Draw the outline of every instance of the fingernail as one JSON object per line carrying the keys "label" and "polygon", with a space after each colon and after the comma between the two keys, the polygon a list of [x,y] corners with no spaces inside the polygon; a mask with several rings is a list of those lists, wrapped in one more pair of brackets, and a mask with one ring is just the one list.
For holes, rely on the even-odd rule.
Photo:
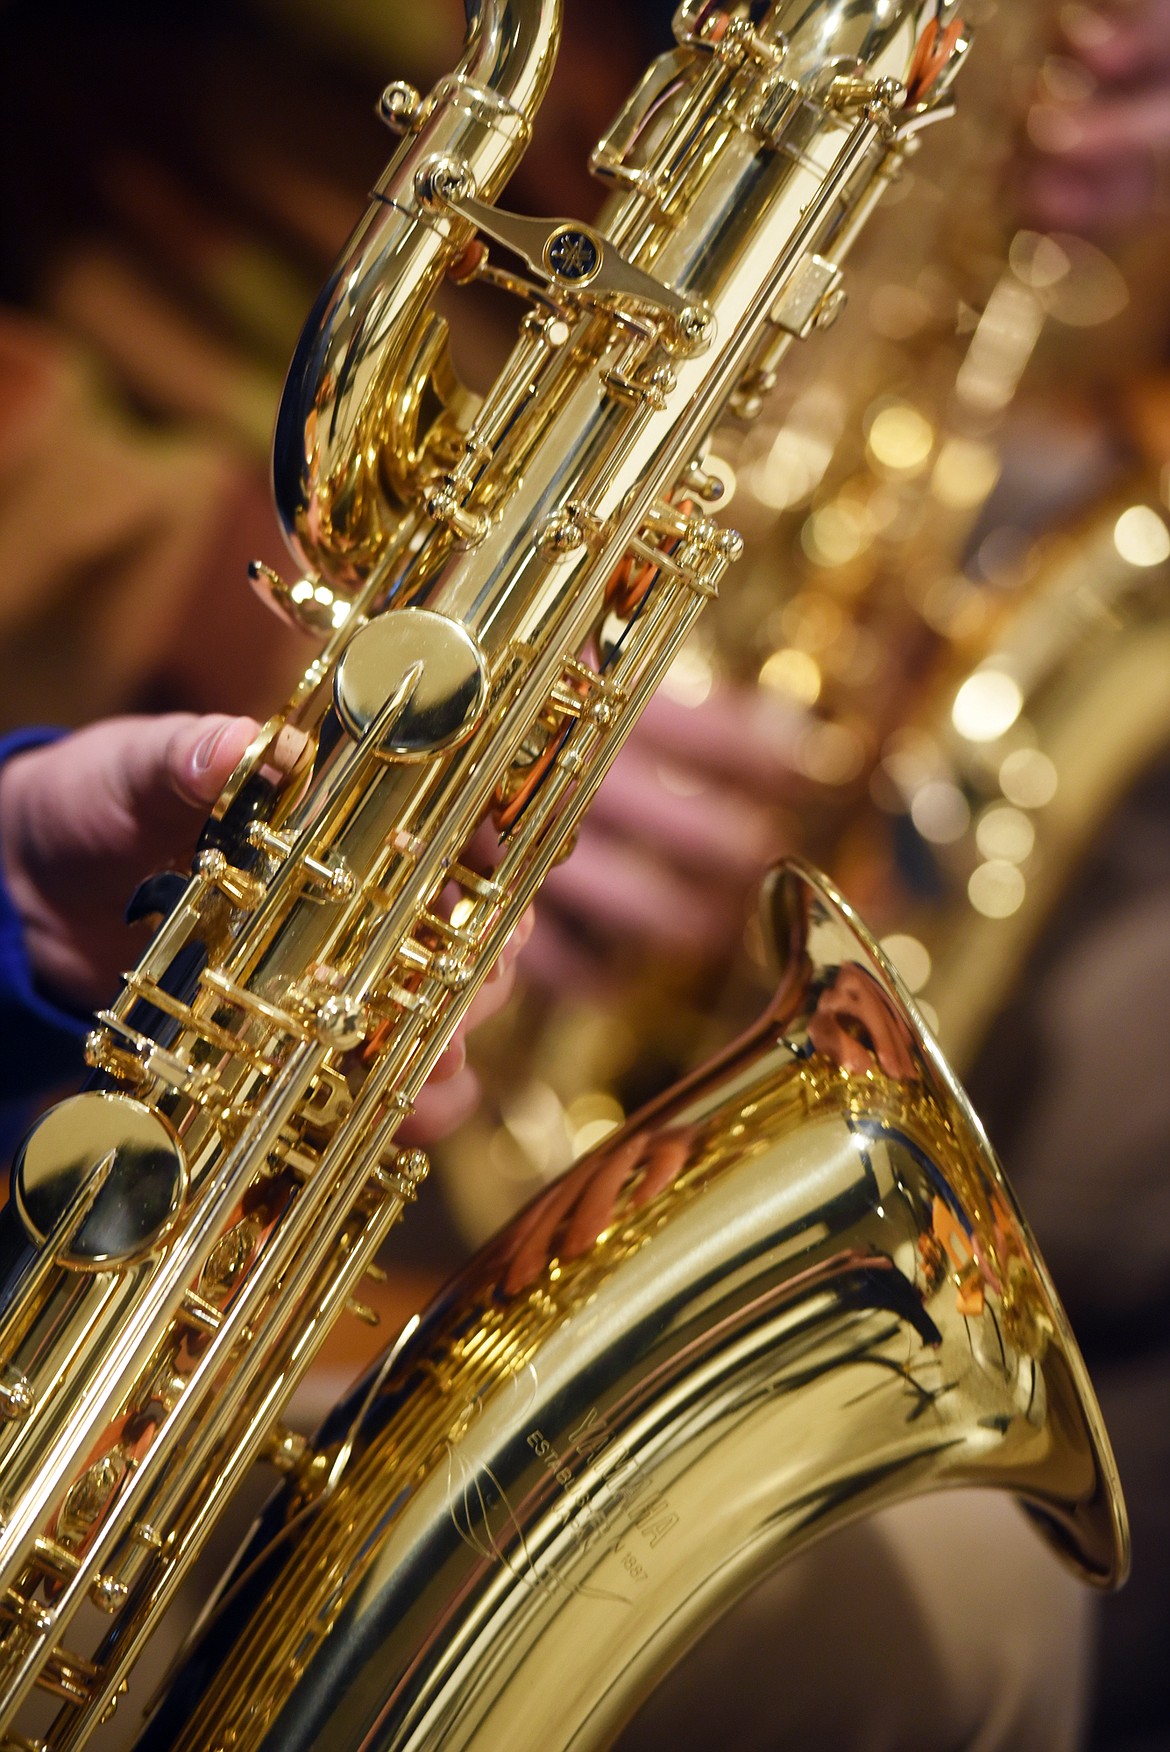
{"label": "fingernail", "polygon": [[200,775],[208,771],[212,763],[215,753],[231,721],[227,720],[205,733],[197,745],[192,757],[192,767],[195,774]]}
{"label": "fingernail", "polygon": [[1042,152],[1058,154],[1073,151],[1084,141],[1084,127],[1064,108],[1042,104],[1033,107],[1027,116],[1027,135],[1033,145]]}

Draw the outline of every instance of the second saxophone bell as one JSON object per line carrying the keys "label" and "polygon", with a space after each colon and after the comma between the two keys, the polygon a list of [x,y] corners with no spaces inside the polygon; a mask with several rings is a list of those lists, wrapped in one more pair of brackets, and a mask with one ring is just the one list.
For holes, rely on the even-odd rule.
{"label": "second saxophone bell", "polygon": [[1116,1586],[1129,1565],[1125,1511],[1107,1438],[1078,1350],[1023,1217],[966,1099],[880,952],[837,893],[811,871],[790,864],[772,873],[764,904],[783,971],[773,1005],[746,1037],[583,1158],[486,1247],[317,1436],[318,1454],[345,1459],[319,1501],[291,1488],[273,1507],[142,1752],[229,1745],[241,1752],[471,1752],[535,1752],[606,1745],[678,1649],[778,1560],[852,1518],[927,1490],[982,1483],[1017,1494],[1046,1536],[1088,1581]]}

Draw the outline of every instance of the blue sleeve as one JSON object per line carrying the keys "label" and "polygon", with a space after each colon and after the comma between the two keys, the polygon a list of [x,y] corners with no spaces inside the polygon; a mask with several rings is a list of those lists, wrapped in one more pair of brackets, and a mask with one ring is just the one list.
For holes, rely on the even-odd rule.
{"label": "blue sleeve", "polygon": [[[0,1147],[5,1155],[18,1135],[33,1097],[79,1077],[84,1068],[82,1045],[91,1024],[87,1019],[57,1006],[36,989],[21,920],[8,893],[3,870],[3,848],[0,842]],[[54,740],[64,732],[43,728],[26,728],[0,738],[0,764],[26,749]]]}

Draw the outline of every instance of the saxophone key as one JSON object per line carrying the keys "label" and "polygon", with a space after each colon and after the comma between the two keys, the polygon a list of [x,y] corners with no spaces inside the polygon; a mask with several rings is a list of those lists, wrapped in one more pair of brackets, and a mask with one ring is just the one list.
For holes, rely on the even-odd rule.
{"label": "saxophone key", "polygon": [[426,1153],[419,1148],[402,1150],[395,1149],[374,1169],[373,1179],[380,1190],[392,1193],[404,1201],[412,1202],[416,1199],[418,1190],[430,1171],[430,1160]]}
{"label": "saxophone key", "polygon": [[[84,1046],[84,1056],[87,1066],[121,1082],[129,1084],[140,1090],[145,1087],[149,1079],[143,1055],[139,1050],[117,1044],[108,1025],[89,1031]],[[138,1039],[145,1044],[144,1037]]]}
{"label": "saxophone key", "polygon": [[324,999],[317,1010],[314,1020],[317,1037],[332,1050],[346,1051],[360,1044],[370,1032],[371,1020],[368,1010],[360,1001],[345,993],[333,993]]}
{"label": "saxophone key", "polygon": [[80,1567],[81,1561],[77,1554],[48,1536],[37,1536],[34,1547],[36,1559],[49,1572],[64,1580],[75,1575]]}
{"label": "saxophone key", "polygon": [[101,1611],[112,1617],[120,1612],[128,1600],[129,1590],[127,1584],[106,1573],[99,1573],[91,1582],[89,1590],[89,1599]]}
{"label": "saxophone key", "polygon": [[404,80],[395,80],[386,86],[380,96],[377,107],[377,113],[380,119],[397,134],[405,134],[412,131],[418,118],[422,99],[419,90],[412,84]]}
{"label": "saxophone key", "polygon": [[603,380],[606,389],[616,397],[637,406],[644,406],[656,411],[664,411],[670,395],[677,386],[677,376],[668,364],[645,365],[635,372],[627,373],[615,368],[606,373]]}
{"label": "saxophone key", "polygon": [[184,1294],[179,1309],[180,1316],[202,1333],[213,1335],[219,1331],[223,1323],[223,1313],[217,1306],[194,1289],[188,1289]]}
{"label": "saxophone key", "polygon": [[569,504],[552,513],[539,527],[536,534],[536,546],[543,556],[554,560],[564,558],[589,547],[595,542],[601,526],[596,516],[581,505]]}
{"label": "saxophone key", "polygon": [[35,1397],[31,1383],[23,1373],[13,1365],[8,1365],[0,1375],[0,1418],[13,1422],[21,1421],[32,1412],[35,1402]]}
{"label": "saxophone key", "polygon": [[60,1263],[82,1269],[112,1269],[143,1257],[168,1234],[185,1202],[188,1166],[182,1145],[166,1120],[141,1101],[124,1094],[90,1090],[67,1099],[45,1114],[21,1144],[13,1169],[14,1204],[27,1231],[39,1243],[56,1241]]}
{"label": "saxophone key", "polygon": [[87,1704],[96,1694],[97,1683],[101,1675],[96,1665],[78,1654],[63,1647],[58,1647],[52,1651],[36,1682],[42,1689],[71,1703]]}
{"label": "saxophone key", "polygon": [[828,329],[843,312],[847,296],[841,284],[842,270],[838,265],[814,253],[810,253],[797,266],[780,299],[771,311],[769,321],[796,339],[805,339],[816,329]]}
{"label": "saxophone key", "polygon": [[408,988],[393,980],[382,980],[376,988],[376,998],[379,1005],[388,1005],[411,1014],[424,1012],[428,1007],[427,997],[423,992]]}
{"label": "saxophone key", "polygon": [[412,938],[408,938],[399,945],[397,956],[406,966],[436,979],[449,990],[456,991],[465,989],[472,976],[471,969],[464,960],[444,950],[429,949]]}
{"label": "saxophone key", "polygon": [[258,878],[232,864],[221,849],[213,848],[201,852],[196,861],[196,870],[205,876],[235,906],[242,910],[251,911],[262,901],[267,891],[264,883]]}
{"label": "saxophone key", "polygon": [[[443,918],[430,909],[423,909],[419,916],[419,925],[456,949],[470,949],[474,943],[474,936],[466,927],[474,911],[475,902],[468,899],[457,902],[450,920]],[[462,881],[453,868],[450,872],[453,879],[463,885]]]}
{"label": "saxophone key", "polygon": [[261,821],[255,821],[250,824],[246,837],[249,844],[283,865],[290,865],[295,859],[305,879],[303,892],[309,897],[325,901],[342,901],[351,897],[357,889],[357,880],[353,872],[341,857],[334,853],[322,859],[306,852],[297,857],[294,841]]}
{"label": "saxophone key", "polygon": [[386,758],[421,758],[467,741],[480,722],[487,699],[487,663],[477,644],[461,623],[422,608],[389,609],[365,625],[353,636],[338,664],[334,684],[334,700],[343,725],[354,739],[374,735],[377,752]]}
{"label": "saxophone key", "polygon": [[[233,980],[219,969],[205,968],[199,977],[203,986],[254,1020],[275,1028],[296,1039],[305,1040],[312,1038],[312,1029],[306,1021]],[[235,1036],[229,1034],[229,1038],[238,1050],[240,1044]]]}
{"label": "saxophone key", "polygon": [[[121,1006],[129,999],[137,999],[179,1022],[183,1027],[226,1054],[240,1058],[267,1077],[275,1068],[269,1059],[211,1018],[198,1014],[190,1005],[168,991],[156,980],[138,970],[124,974],[125,991],[118,1001]],[[104,1027],[117,1033],[132,1043],[133,1049],[140,1052],[145,1065],[159,1045],[152,1037],[134,1028],[115,1010],[98,1011],[97,1019]]]}
{"label": "saxophone key", "polygon": [[490,520],[483,514],[466,508],[453,481],[449,478],[444,484],[427,495],[425,505],[428,516],[437,523],[444,524],[466,545],[476,545],[484,540],[490,527]]}
{"label": "saxophone key", "polygon": [[56,1615],[50,1608],[21,1594],[16,1589],[8,1589],[0,1602],[0,1611],[6,1619],[16,1623],[40,1636],[46,1635],[52,1628]]}
{"label": "saxophone key", "polygon": [[457,860],[452,860],[448,866],[448,875],[470,894],[483,901],[494,902],[502,898],[503,892],[501,884],[489,876],[474,870]]}
{"label": "saxophone key", "polygon": [[278,1425],[271,1433],[259,1458],[274,1466],[281,1473],[287,1475],[295,1474],[305,1463],[310,1454],[310,1443],[302,1433],[284,1425]]}
{"label": "saxophone key", "polygon": [[300,632],[319,638],[327,638],[348,619],[351,609],[350,601],[316,578],[305,577],[290,583],[269,566],[257,559],[248,564],[247,575],[257,595],[288,625]]}

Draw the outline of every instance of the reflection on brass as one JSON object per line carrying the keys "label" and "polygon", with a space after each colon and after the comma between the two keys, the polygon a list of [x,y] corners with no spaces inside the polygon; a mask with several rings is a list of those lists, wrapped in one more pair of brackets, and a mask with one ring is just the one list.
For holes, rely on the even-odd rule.
{"label": "reflection on brass", "polygon": [[664,1633],[676,1648],[785,1553],[857,1515],[925,1489],[981,1483],[1017,1493],[1043,1532],[1088,1579],[1110,1586],[1126,1572],[1128,1536],[1113,1461],[1078,1351],[1015,1200],[965,1098],[875,945],[823,881],[790,865],[772,874],[765,897],[766,925],[784,968],[773,1003],[748,1036],[570,1168],[475,1259],[392,1353],[391,1363],[321,1433],[351,1443],[350,1462],[307,1520],[295,1489],[274,1507],[171,1704],[152,1725],[145,1747],[315,1752],[463,1747],[528,1752],[606,1743],[656,1678]]}
{"label": "reflection on brass", "polygon": [[33,1395],[31,1385],[25,1375],[9,1367],[0,1376],[0,1416],[12,1419],[20,1419],[28,1415],[33,1406]]}
{"label": "reflection on brass", "polygon": [[260,1225],[254,1219],[244,1218],[229,1229],[215,1245],[201,1274],[200,1287],[204,1295],[214,1300],[228,1295],[243,1276],[252,1258],[261,1233]]}
{"label": "reflection on brass", "polygon": [[97,1575],[90,1588],[90,1599],[100,1610],[108,1615],[115,1615],[125,1606],[128,1596],[128,1589],[125,1584],[107,1575]]}
{"label": "reflection on brass", "polygon": [[126,1474],[126,1458],[119,1452],[111,1452],[94,1461],[69,1489],[64,1498],[58,1524],[59,1537],[80,1542],[102,1516]]}
{"label": "reflection on brass", "polygon": [[[358,1429],[345,1413],[298,1462],[274,1432],[319,1347],[418,1189],[426,1159],[395,1144],[398,1129],[646,703],[743,546],[690,498],[724,408],[773,379],[782,356],[823,315],[851,241],[925,123],[944,113],[967,40],[954,0],[828,0],[680,7],[676,48],[648,71],[597,160],[617,190],[595,231],[557,218],[525,276],[499,279],[523,300],[514,350],[482,403],[459,391],[430,304],[450,269],[467,270],[478,224],[523,242],[508,216],[485,217],[522,155],[560,37],[556,0],[469,0],[465,56],[425,99],[390,102],[403,141],[311,314],[284,391],[273,454],[278,510],[305,574],[286,593],[322,641],[286,709],[268,721],[212,811],[190,879],[102,1020],[101,1078],[115,1082],[129,1053],[134,1095],[96,1088],[51,1113],[27,1142],[16,1172],[16,1203],[30,1239],[3,1289],[0,1358],[31,1385],[27,1415],[0,1421],[0,1591],[37,1572],[37,1539],[77,1540],[77,1573],[56,1578],[50,1623],[0,1627],[0,1733],[19,1730],[34,1685],[69,1700],[45,1734],[55,1752],[80,1747],[110,1705],[250,1464],[267,1453],[297,1466],[301,1537],[277,1544],[292,1562],[279,1647],[193,1738],[201,1750],[231,1742],[228,1714],[284,1707],[323,1632],[420,1581],[449,1624],[422,1649],[377,1651],[378,1702],[368,1666],[352,1676],[353,1711],[429,1714],[434,1746],[460,1709],[479,1711],[499,1744],[552,1744],[570,1725],[557,1678],[598,1634],[593,1686],[639,1670],[641,1638],[717,1599],[830,1500],[860,1508],[923,1480],[988,1476],[1021,1492],[1099,1580],[1124,1569],[1120,1502],[1080,1364],[1006,1188],[978,1150],[969,1116],[826,897],[798,887],[791,912],[811,927],[772,1016],[706,1095],[698,1084],[571,1173],[477,1266],[453,1302],[390,1359]],[[538,768],[485,875],[479,838],[526,747]],[[89,1644],[91,1590],[109,1576],[129,1592]],[[545,1682],[518,1707],[509,1686],[538,1656]],[[324,1596],[296,1566],[323,1539]],[[389,1610],[400,1635],[426,1617],[399,1596]],[[353,1660],[378,1648],[365,1619]],[[618,1682],[596,1721],[625,1706]]]}

